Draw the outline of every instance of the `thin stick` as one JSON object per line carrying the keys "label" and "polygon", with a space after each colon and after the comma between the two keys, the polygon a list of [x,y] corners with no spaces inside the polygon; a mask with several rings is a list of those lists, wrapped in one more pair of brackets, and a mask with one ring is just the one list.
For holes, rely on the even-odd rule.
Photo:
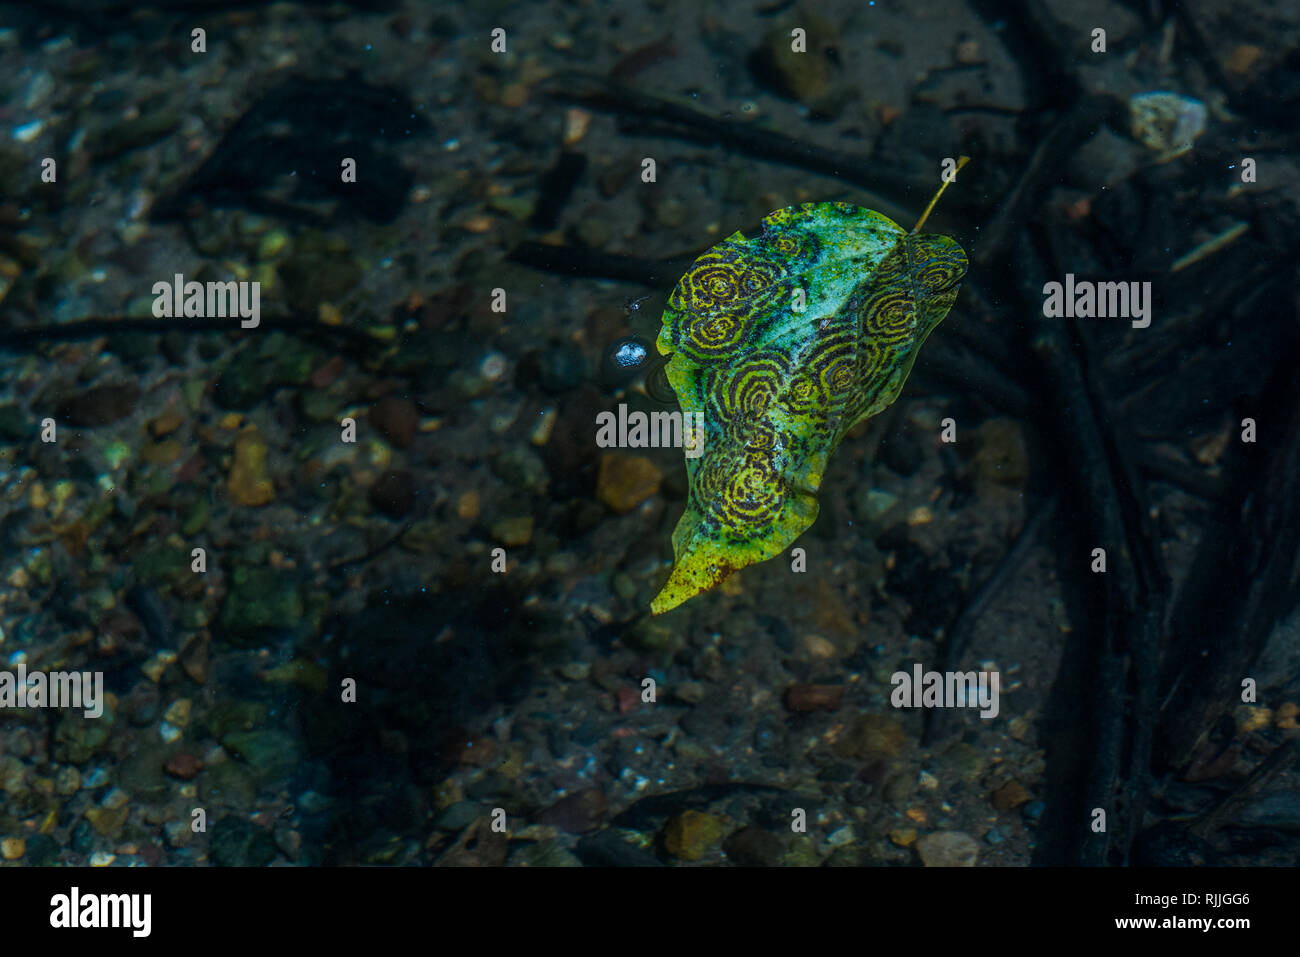
{"label": "thin stick", "polygon": [[1196,247],[1173,263],[1170,268],[1170,272],[1177,272],[1215,253],[1236,241],[1239,237],[1249,229],[1249,223],[1239,222]]}
{"label": "thin stick", "polygon": [[920,217],[911,233],[916,234],[924,224],[928,217],[949,184],[955,180],[955,174],[963,168],[971,159],[966,156],[961,156],[958,160],[952,179],[944,179],[941,185]]}

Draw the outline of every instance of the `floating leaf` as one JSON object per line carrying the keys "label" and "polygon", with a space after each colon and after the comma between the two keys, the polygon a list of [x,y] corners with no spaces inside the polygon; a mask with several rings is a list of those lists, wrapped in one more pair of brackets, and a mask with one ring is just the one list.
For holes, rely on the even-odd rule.
{"label": "floating leaf", "polygon": [[673,355],[665,370],[684,413],[703,413],[703,451],[686,459],[690,487],[686,508],[672,536],[675,560],[671,575],[650,608],[657,615],[720,583],[733,571],[778,555],[815,521],[818,511],[817,495],[829,458],[849,429],[894,402],[927,335],[949,311],[969,263],[961,247],[949,237],[906,231],[876,211],[838,202],[793,206],[768,214],[755,238],[737,232],[699,256],[668,299],[657,347],[662,355]]}

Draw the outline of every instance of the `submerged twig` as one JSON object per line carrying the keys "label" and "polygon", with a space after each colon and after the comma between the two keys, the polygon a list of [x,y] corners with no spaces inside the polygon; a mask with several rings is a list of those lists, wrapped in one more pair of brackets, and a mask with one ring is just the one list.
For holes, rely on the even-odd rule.
{"label": "submerged twig", "polygon": [[[1051,494],[1034,509],[1013,546],[1007,551],[994,570],[974,593],[950,630],[944,654],[944,670],[950,673],[958,671],[972,639],[976,623],[1014,575],[1022,566],[1036,544],[1040,533],[1057,508],[1058,500],[1056,494]],[[931,709],[925,714],[927,718],[922,740],[923,745],[930,745],[948,722],[952,712],[947,709]]]}
{"label": "submerged twig", "polygon": [[1273,751],[1235,788],[1214,807],[1201,816],[1189,829],[1199,837],[1206,839],[1248,805],[1280,774],[1295,764],[1300,755],[1300,741],[1291,740],[1284,743]]}
{"label": "submerged twig", "polygon": [[[1171,619],[1172,643],[1164,664],[1163,687],[1179,689],[1160,718],[1170,768],[1183,767],[1214,724],[1240,700],[1241,683],[1278,623],[1296,606],[1300,588],[1300,402],[1294,392],[1294,359],[1300,352],[1300,342],[1292,340],[1289,361],[1280,362],[1268,395],[1260,400],[1260,409],[1276,409],[1282,402],[1291,404],[1284,415],[1274,414],[1264,421],[1270,433],[1257,479],[1240,487],[1237,500],[1202,537],[1195,562],[1181,590],[1179,602]],[[1249,447],[1243,442],[1240,454],[1249,455]]]}
{"label": "submerged twig", "polygon": [[[250,331],[242,329],[236,318],[195,317],[182,319],[170,318],[91,317],[82,320],[0,329],[0,351],[25,351],[41,343],[82,340],[104,336],[158,334],[177,332],[209,334],[218,333],[242,334]],[[315,336],[344,341],[354,345],[377,346],[384,341],[372,331],[343,325],[332,325],[301,316],[282,317],[264,317],[262,330],[281,331],[296,335]]]}
{"label": "submerged twig", "polygon": [[[837,178],[906,205],[919,193],[925,195],[933,190],[934,177],[898,173],[871,162],[864,156],[823,147],[751,124],[729,121],[684,104],[643,92],[608,78],[569,70],[549,79],[551,95],[558,99],[579,104],[588,108],[654,120],[761,160],[788,164],[816,173]],[[949,204],[970,211],[980,205],[970,194]]]}

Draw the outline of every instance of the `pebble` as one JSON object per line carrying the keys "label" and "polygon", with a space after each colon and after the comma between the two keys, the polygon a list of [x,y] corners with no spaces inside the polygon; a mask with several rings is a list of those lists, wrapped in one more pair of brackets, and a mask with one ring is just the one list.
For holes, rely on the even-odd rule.
{"label": "pebble", "polygon": [[141,458],[148,464],[160,466],[169,465],[179,460],[184,453],[184,449],[180,442],[174,439],[169,438],[159,441],[145,444],[141,451]]}
{"label": "pebble", "polygon": [[593,115],[584,110],[575,107],[567,109],[564,116],[563,142],[565,146],[571,146],[581,141],[585,135]]}
{"label": "pebble", "polygon": [[479,490],[475,489],[470,489],[461,494],[457,500],[456,511],[459,518],[468,522],[473,522],[479,517],[481,507]]}
{"label": "pebble", "polygon": [[177,848],[186,846],[192,838],[193,833],[188,821],[172,821],[164,824],[163,829],[166,842],[170,847]]}
{"label": "pebble", "polygon": [[554,407],[547,407],[540,412],[536,424],[532,430],[529,437],[530,444],[539,447],[544,447],[549,443],[557,418],[557,413]]}
{"label": "pebble", "polygon": [[1236,723],[1238,732],[1244,734],[1265,729],[1272,723],[1273,718],[1271,709],[1261,706],[1242,705],[1236,709]]}
{"label": "pebble", "polygon": [[23,857],[26,851],[26,843],[24,839],[19,837],[10,837],[0,840],[0,855],[6,860],[17,860]]}
{"label": "pebble", "polygon": [[222,746],[244,762],[261,782],[276,781],[293,771],[300,758],[297,740],[292,736],[279,730],[257,730],[227,734],[221,740]]}
{"label": "pebble", "polygon": [[728,837],[723,843],[723,849],[730,859],[742,866],[776,866],[781,864],[785,851],[786,842],[779,836],[761,828],[753,826],[747,826]]}
{"label": "pebble", "polygon": [[208,650],[208,636],[200,634],[190,638],[181,652],[181,669],[193,680],[200,684],[208,684],[208,667],[211,662],[211,655]]}
{"label": "pebble", "polygon": [[455,777],[448,777],[441,782],[433,789],[434,804],[440,810],[445,810],[456,803],[464,800],[464,792],[462,783]]}
{"label": "pebble", "polygon": [[203,766],[202,760],[187,752],[180,752],[168,758],[164,765],[165,772],[173,777],[183,780],[189,780],[196,776]]}
{"label": "pebble", "polygon": [[1237,44],[1229,54],[1224,63],[1224,67],[1227,72],[1241,76],[1251,73],[1263,57],[1264,51],[1260,46],[1249,44]]}
{"label": "pebble", "polygon": [[998,811],[1008,811],[1027,803],[1031,795],[1021,783],[1013,779],[991,793],[991,802]]}
{"label": "pebble", "polygon": [[851,757],[885,756],[890,757],[898,756],[907,742],[907,735],[899,721],[894,716],[883,714],[868,714],[863,716],[843,739],[840,748],[842,756]]}
{"label": "pebble", "polygon": [[867,522],[876,522],[883,518],[898,502],[898,496],[891,492],[878,488],[863,488],[855,496],[853,502],[855,514],[860,521]]}
{"label": "pebble", "polygon": [[601,459],[597,480],[597,498],[614,512],[625,513],[630,511],[657,494],[664,474],[655,463],[643,456],[619,451],[605,452]]}
{"label": "pebble", "polygon": [[516,447],[508,449],[495,458],[492,463],[493,472],[505,482],[515,488],[540,494],[545,492],[548,479],[548,473],[545,464],[538,454],[527,448]]}
{"label": "pebble", "polygon": [[583,246],[594,249],[600,249],[608,245],[612,237],[610,226],[599,217],[584,217],[577,225],[575,230],[576,238]]}
{"label": "pebble", "polygon": [[986,763],[984,755],[979,748],[965,742],[958,742],[946,755],[951,765],[952,770],[962,779],[969,782],[975,782],[983,772]]}
{"label": "pebble", "polygon": [[176,700],[167,710],[164,715],[165,720],[178,727],[183,728],[188,725],[192,708],[192,699],[182,698]]}
{"label": "pebble", "polygon": [[62,766],[56,774],[55,779],[55,787],[56,793],[62,796],[70,796],[81,789],[81,776],[79,770],[73,766]]}
{"label": "pebble", "polygon": [[551,840],[530,844],[512,854],[509,862],[513,865],[523,867],[583,867],[581,860],[557,841]]}
{"label": "pebble", "polygon": [[[27,419],[18,405],[13,403],[0,404],[0,438],[12,443],[16,443],[24,439],[28,434],[29,425]],[[4,281],[0,278],[0,288]],[[0,272],[4,271],[0,267]]]}
{"label": "pebble", "polygon": [[302,596],[294,576],[269,568],[237,565],[230,576],[228,593],[222,607],[221,624],[227,636],[245,642],[260,641],[268,630],[295,628],[301,623],[304,611]]}
{"label": "pebble", "polygon": [[79,427],[92,427],[110,424],[128,416],[133,412],[139,397],[139,388],[133,382],[100,386],[63,400],[57,408],[59,418]]}
{"label": "pebble", "polygon": [[615,198],[629,180],[628,164],[616,162],[602,171],[597,178],[597,187],[601,196],[607,199]]}
{"label": "pebble", "polygon": [[370,418],[375,427],[393,445],[402,449],[410,448],[419,430],[420,416],[416,404],[409,399],[390,396],[380,400],[371,407]]}
{"label": "pebble", "polygon": [[38,138],[43,130],[45,125],[44,120],[35,120],[31,122],[13,127],[12,132],[12,137],[16,140],[23,143],[29,143]]}
{"label": "pebble", "polygon": [[313,660],[302,658],[296,658],[262,672],[260,676],[263,681],[273,684],[286,684],[295,686],[316,695],[325,693],[328,682],[328,672]]}
{"label": "pebble", "polygon": [[906,828],[898,828],[892,829],[889,833],[889,838],[896,846],[903,847],[910,847],[917,841],[918,833],[915,828],[908,827]]}
{"label": "pebble", "polygon": [[667,198],[657,203],[654,208],[654,221],[656,226],[663,229],[676,229],[685,223],[689,210],[685,203],[677,199]]}
{"label": "pebble", "polygon": [[370,502],[376,509],[393,518],[400,518],[408,514],[414,506],[415,496],[415,478],[409,470],[390,470],[383,473],[380,477],[370,488],[368,495]]}
{"label": "pebble", "polygon": [[828,845],[835,847],[841,847],[849,845],[856,841],[856,836],[852,825],[845,825],[833,831],[828,837],[827,840]]}
{"label": "pebble", "polygon": [[158,745],[144,744],[135,747],[129,757],[118,766],[118,775],[122,789],[133,796],[136,801],[155,802],[167,797],[171,790],[171,784],[161,772],[167,749]]}
{"label": "pebble", "polygon": [[786,690],[785,703],[788,710],[796,712],[810,712],[819,710],[834,711],[841,706],[846,688],[841,685],[821,685],[805,683],[795,683]]}
{"label": "pebble", "polygon": [[500,105],[512,108],[518,108],[527,102],[529,94],[528,87],[522,83],[512,83],[507,85],[501,90],[500,99]]}
{"label": "pebble", "polygon": [[721,820],[712,815],[692,810],[687,810],[672,818],[665,827],[664,836],[664,845],[669,854],[683,860],[699,860],[714,845],[722,838],[725,829]]}
{"label": "pebble", "polygon": [[106,708],[104,715],[99,719],[85,719],[79,711],[66,712],[55,731],[55,758],[67,763],[82,764],[107,746],[115,716]]}
{"label": "pebble", "polygon": [[275,258],[284,251],[289,242],[288,234],[280,230],[271,230],[262,237],[257,250],[257,259],[264,262]]}
{"label": "pebble", "polygon": [[[1144,159],[1143,149],[1130,138],[1119,135],[1103,125],[1095,134],[1079,146],[1066,161],[1066,172],[1069,182],[1082,189],[1118,185],[1134,174]],[[1090,204],[1077,206],[1074,212],[1076,216],[1087,215],[1090,211]]]}
{"label": "pebble", "polygon": [[791,845],[784,858],[783,862],[784,866],[799,867],[820,867],[822,862],[814,845],[809,841],[796,841]]}
{"label": "pebble", "polygon": [[956,44],[953,53],[954,62],[964,65],[973,65],[979,63],[981,58],[978,40],[970,39],[963,39]]}
{"label": "pebble", "polygon": [[1021,424],[1009,418],[996,418],[985,421],[978,427],[976,437],[979,444],[973,460],[975,470],[981,479],[1010,486],[1021,486],[1027,481],[1030,471],[1029,453]]}
{"label": "pebble", "polygon": [[462,369],[456,369],[448,376],[447,383],[448,387],[459,396],[466,400],[480,398],[488,394],[493,389],[493,379]]}
{"label": "pebble", "polygon": [[95,767],[86,775],[82,779],[81,786],[86,789],[95,789],[106,784],[109,780],[107,772],[103,767]]}
{"label": "pebble", "polygon": [[1205,130],[1208,113],[1206,106],[1199,100],[1165,91],[1157,91],[1135,95],[1129,99],[1130,131],[1134,139],[1156,155],[1156,161],[1163,163],[1191,149],[1193,141]]}
{"label": "pebble", "polygon": [[802,636],[802,641],[809,655],[815,659],[825,661],[838,657],[838,650],[833,642],[820,635],[810,633]]}
{"label": "pebble", "polygon": [[37,833],[26,840],[26,853],[28,862],[33,866],[42,867],[54,866],[59,862],[62,849],[59,843],[51,835]]}
{"label": "pebble", "polygon": [[23,106],[25,110],[34,111],[40,109],[55,90],[56,86],[55,80],[48,71],[40,70],[31,79],[23,96]]}
{"label": "pebble", "polygon": [[233,501],[239,505],[249,507],[263,506],[274,499],[274,487],[267,471],[268,444],[254,428],[240,434],[235,440],[233,461],[228,478],[228,491]]}
{"label": "pebble", "polygon": [[816,36],[833,37],[839,32],[837,28],[818,18],[805,16],[799,22],[807,31],[809,47],[804,53],[792,50],[789,28],[779,27],[769,30],[751,57],[751,69],[764,85],[789,98],[808,104],[826,95],[829,91],[832,78],[831,60],[816,47]]}
{"label": "pebble", "polygon": [[75,854],[87,855],[93,850],[95,839],[95,833],[89,821],[83,819],[74,826],[69,841],[69,847]]}
{"label": "pebble", "polygon": [[298,860],[301,855],[303,842],[303,837],[300,831],[286,827],[278,827],[274,833],[274,839],[277,846],[290,860]]}
{"label": "pebble", "polygon": [[625,638],[629,646],[637,650],[648,652],[667,653],[676,650],[683,642],[682,630],[665,623],[662,617],[646,617],[634,624],[626,633]]}
{"label": "pebble", "polygon": [[115,836],[123,828],[129,815],[130,807],[123,805],[115,808],[93,807],[87,809],[84,816],[96,833],[102,836]]}
{"label": "pebble", "polygon": [[434,862],[434,866],[453,867],[497,867],[505,864],[510,850],[508,835],[491,830],[488,820],[483,819],[467,827],[453,846],[446,851]]}
{"label": "pebble", "polygon": [[495,761],[498,751],[497,741],[490,737],[478,737],[461,734],[452,734],[447,737],[446,751],[457,763],[477,767],[487,767]]}
{"label": "pebble", "polygon": [[973,867],[977,860],[979,848],[977,842],[969,835],[959,831],[942,831],[925,835],[916,841],[917,851],[924,865],[928,867]]}
{"label": "pebble", "polygon": [[506,546],[525,546],[531,541],[535,519],[530,516],[504,518],[492,524],[490,531],[494,539]]}
{"label": "pebble", "polygon": [[1276,710],[1275,721],[1276,727],[1283,730],[1297,730],[1300,726],[1297,718],[1300,714],[1300,707],[1294,702],[1285,702]]}
{"label": "pebble", "polygon": [[152,437],[160,439],[177,430],[183,424],[184,418],[176,411],[167,411],[152,419],[148,424],[148,429]]}
{"label": "pebble", "polygon": [[32,733],[24,728],[17,728],[9,733],[4,742],[4,749],[15,758],[25,758],[31,755],[35,747]]}
{"label": "pebble", "polygon": [[210,855],[213,866],[262,867],[272,862],[277,856],[277,850],[272,833],[266,829],[240,817],[228,816],[217,821],[213,827],[210,842]]}
{"label": "pebble", "polygon": [[618,710],[621,715],[625,715],[637,710],[642,702],[640,694],[637,689],[629,685],[622,685],[616,689],[615,694]]}
{"label": "pebble", "polygon": [[580,834],[594,830],[599,826],[607,811],[607,801],[602,791],[595,789],[583,789],[566,796],[555,804],[539,813],[537,819],[539,823],[557,828],[571,834]]}
{"label": "pebble", "polygon": [[525,222],[533,216],[536,208],[536,201],[532,197],[503,195],[495,197],[489,200],[489,205],[493,210],[507,214],[517,222]]}
{"label": "pebble", "polygon": [[38,481],[32,484],[28,497],[28,506],[35,510],[40,511],[45,509],[49,504],[51,500],[43,484]]}
{"label": "pebble", "polygon": [[704,683],[697,681],[687,681],[676,685],[671,688],[675,698],[691,705],[700,704],[707,696],[707,688]]}
{"label": "pebble", "polygon": [[544,351],[538,361],[538,382],[544,390],[553,394],[562,394],[574,390],[587,378],[588,370],[585,354],[580,350],[565,344],[555,344]]}
{"label": "pebble", "polygon": [[583,661],[572,661],[561,665],[558,670],[562,677],[571,681],[584,681],[589,677],[591,670],[591,666],[589,662]]}
{"label": "pebble", "polygon": [[436,828],[447,831],[459,831],[476,821],[482,815],[482,810],[476,802],[466,801],[459,801],[448,807],[435,823]]}

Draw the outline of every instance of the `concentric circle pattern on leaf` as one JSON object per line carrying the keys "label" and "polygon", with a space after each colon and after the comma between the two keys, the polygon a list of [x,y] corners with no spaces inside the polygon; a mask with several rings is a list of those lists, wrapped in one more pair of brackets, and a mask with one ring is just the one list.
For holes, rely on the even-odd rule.
{"label": "concentric circle pattern on leaf", "polygon": [[793,206],[767,215],[757,236],[732,235],[701,255],[677,284],[666,306],[658,348],[671,358],[666,371],[684,412],[704,414],[705,443],[702,458],[686,458],[691,486],[687,508],[673,536],[675,559],[672,575],[651,608],[659,614],[718,583],[732,571],[780,553],[811,524],[817,513],[815,495],[829,456],[855,422],[884,408],[898,395],[920,344],[951,307],[968,261],[957,242],[932,234],[911,235],[879,213],[841,202]]}

